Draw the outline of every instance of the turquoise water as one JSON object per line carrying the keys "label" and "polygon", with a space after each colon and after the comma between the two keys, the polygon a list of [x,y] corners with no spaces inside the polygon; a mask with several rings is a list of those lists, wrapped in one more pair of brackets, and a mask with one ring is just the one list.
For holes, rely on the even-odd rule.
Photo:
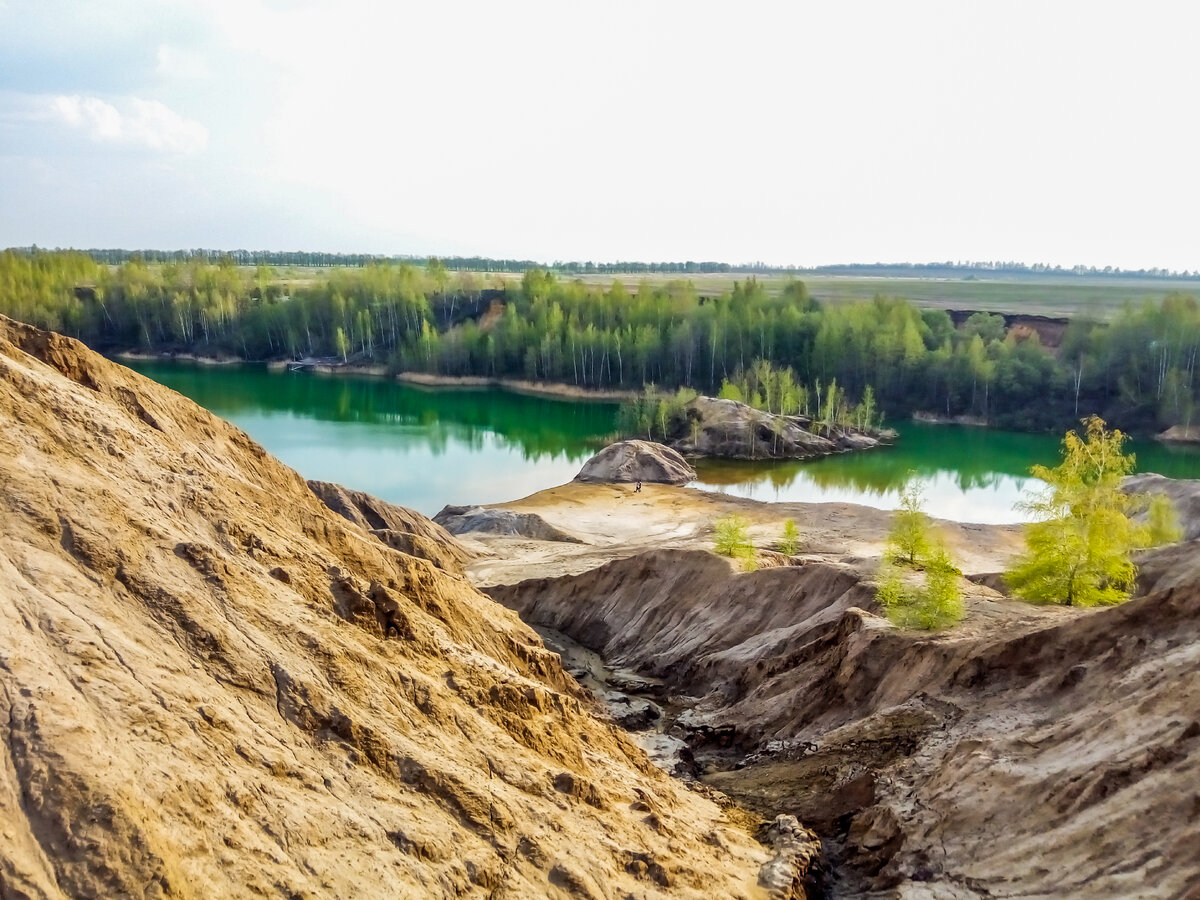
{"label": "turquoise water", "polygon": [[[747,464],[730,461],[702,461],[696,469],[711,489],[762,500],[781,501],[844,501],[894,510],[899,504],[900,490],[910,472],[922,485],[926,510],[937,517],[967,522],[1008,523],[1025,519],[1015,505],[1044,484],[1028,475],[1031,464],[1057,465],[1062,438],[968,427],[902,423],[896,446],[852,454],[843,454],[807,462],[791,461]],[[1200,478],[1200,454],[1192,449],[1175,449],[1153,442],[1129,441],[1125,448],[1135,453],[1138,471],[1154,471],[1175,478]]]}
{"label": "turquoise water", "polygon": [[[489,389],[421,389],[386,379],[271,372],[256,366],[202,366],[183,363],[138,361],[129,365],[239,426],[272,453],[307,477],[336,482],[433,515],[445,504],[491,503],[515,499],[572,479],[587,458],[604,444],[615,428],[616,404],[548,399]],[[1057,462],[1059,438],[961,427],[903,423],[896,446],[806,462],[697,461],[700,488],[771,501],[846,501],[890,509],[898,504],[900,487],[910,471],[923,483],[927,511],[938,517],[975,522],[1014,522],[1023,518],[1014,507],[1024,492],[1040,484],[1026,475],[1031,464]],[[1155,471],[1175,478],[1200,478],[1200,453],[1135,442],[1127,446],[1138,455],[1138,471]]]}

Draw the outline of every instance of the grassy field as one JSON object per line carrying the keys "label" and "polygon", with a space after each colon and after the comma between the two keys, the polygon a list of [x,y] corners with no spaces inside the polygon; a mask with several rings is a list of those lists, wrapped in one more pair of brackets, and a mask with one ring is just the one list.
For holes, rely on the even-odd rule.
{"label": "grassy field", "polygon": [[[1157,301],[1175,291],[1200,297],[1200,283],[1181,279],[1031,276],[1000,278],[934,278],[827,276],[800,276],[813,295],[823,302],[849,302],[869,299],[878,294],[903,298],[922,308],[965,309],[1071,318],[1084,317],[1108,321],[1128,303],[1138,304],[1147,299]],[[587,275],[578,277],[582,282],[605,287],[617,279],[634,291],[643,280],[655,286],[678,279],[678,275]],[[697,275],[690,279],[700,293],[710,295],[728,291],[735,281],[745,280],[746,275]],[[299,287],[327,277],[330,268],[295,267],[277,271],[280,279]],[[475,272],[482,284],[491,286],[500,281],[519,281],[520,274]],[[788,279],[783,275],[758,276],[770,294],[779,292]]]}
{"label": "grassy field", "polygon": [[[1080,317],[1109,320],[1127,303],[1139,303],[1147,299],[1158,301],[1174,291],[1200,296],[1200,283],[1184,280],[1160,279],[1070,278],[972,279],[870,278],[838,276],[801,276],[813,296],[824,302],[844,302],[869,299],[878,294],[904,298],[922,308],[965,309],[1071,318]],[[701,293],[722,293],[746,275],[704,275],[691,279]],[[782,276],[764,276],[759,279],[772,292],[777,292],[787,280]],[[588,283],[610,284],[612,277],[590,276],[581,279]],[[641,279],[633,275],[619,279],[634,289]],[[673,280],[665,276],[649,276],[645,279],[653,284]]]}

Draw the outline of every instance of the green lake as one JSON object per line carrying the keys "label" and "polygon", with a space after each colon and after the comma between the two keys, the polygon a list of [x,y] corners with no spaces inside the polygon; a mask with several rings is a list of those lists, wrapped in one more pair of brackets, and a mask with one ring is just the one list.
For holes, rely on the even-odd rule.
{"label": "green lake", "polygon": [[[334,481],[431,515],[447,504],[491,503],[515,499],[572,479],[586,459],[604,444],[615,427],[616,404],[533,397],[495,389],[422,389],[377,378],[270,372],[259,366],[203,366],[184,363],[138,361],[125,364],[179,392],[246,431],[266,449],[310,479]],[[924,485],[925,507],[934,516],[962,521],[997,523],[1018,521],[1023,517],[1014,507],[1023,493],[1041,484],[1026,474],[1033,463],[1056,464],[1060,440],[1056,437],[902,422],[899,441],[892,447],[810,461],[762,462],[696,461],[699,488],[770,501],[846,501],[890,509],[898,505],[900,484],[913,471]],[[1200,478],[1200,451],[1165,447],[1151,442],[1130,442],[1126,447],[1137,453],[1138,471],[1154,471],[1175,478]]]}

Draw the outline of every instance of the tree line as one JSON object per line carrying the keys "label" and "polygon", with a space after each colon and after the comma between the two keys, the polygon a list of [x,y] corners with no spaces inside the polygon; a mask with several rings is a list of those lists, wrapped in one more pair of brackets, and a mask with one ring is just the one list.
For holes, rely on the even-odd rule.
{"label": "tree line", "polygon": [[[226,260],[240,266],[305,267],[360,267],[381,262],[402,263],[424,267],[436,261],[450,271],[519,274],[534,268],[543,268],[561,275],[600,275],[659,274],[700,275],[704,274],[857,276],[861,277],[976,278],[981,274],[992,277],[1051,276],[1056,278],[1087,277],[1116,277],[1126,279],[1200,279],[1200,271],[1172,270],[1160,267],[1133,269],[1079,265],[1067,267],[1042,263],[1027,264],[1015,261],[944,261],[921,263],[858,263],[807,267],[792,265],[774,265],[759,261],[737,264],[715,261],[544,261],[476,256],[443,256],[397,255],[311,251],[225,250],[202,248],[166,250],[150,249],[93,248],[81,251],[100,264],[117,265],[138,260],[149,263],[183,263],[196,260],[214,264]],[[39,253],[37,246],[16,249],[16,253]]]}
{"label": "tree line", "polygon": [[395,370],[549,380],[590,388],[639,390],[652,383],[671,393],[681,386],[714,395],[726,384],[760,393],[760,387],[738,381],[766,364],[812,392],[835,383],[849,408],[872,392],[874,406],[892,418],[923,410],[946,416],[972,416],[997,426],[1028,430],[1059,430],[1093,412],[1131,432],[1191,423],[1196,409],[1196,366],[1200,340],[1200,303],[1184,294],[1128,307],[1109,324],[1072,320],[1057,348],[1046,348],[1029,329],[1007,328],[1001,316],[977,312],[957,328],[945,310],[922,310],[899,298],[821,305],[797,279],[773,296],[752,276],[716,296],[704,296],[685,278],[630,290],[617,282],[601,288],[532,268],[517,282],[451,270],[438,259],[423,266],[381,261],[302,278],[287,278],[271,267],[239,268],[231,258],[151,264],[136,258],[114,266],[99,263],[83,252],[0,252],[0,313],[78,337],[102,350],[145,349],[233,355],[250,360],[326,356],[388,364]]}

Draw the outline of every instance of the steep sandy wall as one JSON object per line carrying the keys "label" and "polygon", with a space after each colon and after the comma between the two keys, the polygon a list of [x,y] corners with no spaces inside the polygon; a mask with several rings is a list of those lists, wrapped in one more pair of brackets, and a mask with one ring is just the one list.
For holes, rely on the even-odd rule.
{"label": "steep sandy wall", "polygon": [[533,632],[458,576],[394,548],[326,508],[303,481],[237,430],[180,397],[62,338],[0,319],[0,895],[24,897],[320,897],[759,896],[758,869],[770,855],[712,802],[666,778],[619,732],[601,722]]}

